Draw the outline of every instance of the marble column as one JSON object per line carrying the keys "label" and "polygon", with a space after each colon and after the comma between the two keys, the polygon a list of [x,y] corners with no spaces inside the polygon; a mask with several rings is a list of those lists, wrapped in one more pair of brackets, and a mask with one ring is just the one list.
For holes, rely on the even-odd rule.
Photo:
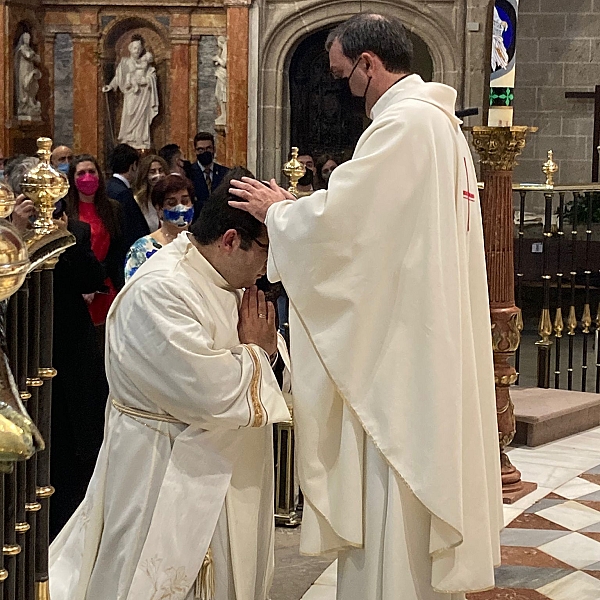
{"label": "marble column", "polygon": [[248,113],[248,77],[249,55],[249,4],[244,0],[234,0],[225,3],[227,7],[228,73],[227,133],[226,144],[226,164],[230,166],[237,165],[246,165],[247,159]]}
{"label": "marble column", "polygon": [[188,157],[194,157],[195,151],[193,143],[193,139],[198,130],[198,123],[197,119],[198,111],[198,94],[194,92],[198,89],[198,64],[199,40],[198,36],[194,36],[189,45],[189,56],[188,60],[189,68],[189,101],[188,144],[184,151],[185,151]]}
{"label": "marble column", "polygon": [[54,45],[54,115],[53,137],[55,144],[62,144],[72,147],[73,143],[73,44],[71,35],[67,33],[57,33]]}
{"label": "marble column", "polygon": [[190,43],[191,39],[190,30],[190,14],[173,14],[171,18],[171,49],[170,72],[170,89],[168,110],[170,117],[169,142],[178,144],[185,154],[189,151],[190,112]]}
{"label": "marble column", "polygon": [[[217,53],[218,49],[216,35],[201,35],[198,44],[197,68],[198,78],[198,131],[206,131],[214,133],[215,129],[214,123],[217,116],[217,104],[215,94],[215,69],[213,58]],[[225,152],[225,146],[221,148],[217,147],[217,152]]]}
{"label": "marble column", "polygon": [[83,152],[98,156],[101,149],[98,137],[99,107],[99,88],[97,46],[98,40],[97,35],[75,35],[73,41],[73,69],[74,73],[73,92],[73,149],[76,154]]}
{"label": "marble column", "polygon": [[47,115],[50,128],[48,133],[49,137],[54,137],[53,125],[54,121],[53,117],[54,113],[54,82],[55,38],[55,33],[46,33],[44,41],[43,61],[44,73],[47,77],[46,85],[49,92],[47,95],[41,95],[40,99],[42,104],[42,114]]}
{"label": "marble column", "polygon": [[516,427],[514,408],[510,395],[510,386],[517,380],[517,374],[511,361],[520,343],[521,319],[520,309],[515,306],[514,283],[514,261],[512,179],[516,158],[524,149],[527,133],[532,130],[526,126],[516,127],[490,127],[476,126],[472,128],[473,144],[479,154],[484,188],[481,194],[481,204],[489,294],[495,381],[496,401],[503,497],[504,503],[511,504],[532,491],[538,486],[534,483],[522,482],[520,473],[510,461],[506,449],[514,438]]}

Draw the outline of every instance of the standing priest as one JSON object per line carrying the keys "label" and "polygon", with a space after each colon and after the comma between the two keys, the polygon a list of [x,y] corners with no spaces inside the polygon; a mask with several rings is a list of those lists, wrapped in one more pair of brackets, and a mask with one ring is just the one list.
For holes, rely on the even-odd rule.
{"label": "standing priest", "polygon": [[[228,206],[227,183],[214,193],[195,225],[149,259],[128,282],[114,302],[107,320],[107,375],[111,394],[103,445],[86,498],[51,546],[50,585],[53,600],[266,600],[272,577],[274,524],[272,423],[291,418],[270,365],[277,357],[274,308],[253,285],[266,269],[268,240],[264,226],[248,214]],[[238,169],[238,177],[249,172]]]}
{"label": "standing priest", "polygon": [[338,600],[459,600],[465,592],[494,587],[494,565],[499,563],[499,531],[502,524],[499,459],[487,285],[480,209],[477,200],[476,177],[469,148],[454,114],[456,91],[410,74],[412,48],[403,25],[396,18],[360,13],[334,30],[327,41],[332,75],[347,80],[353,95],[362,97],[373,121],[359,140],[352,160],[335,169],[327,189],[293,202],[272,180],[270,188],[246,179],[234,183],[232,192],[245,202],[233,202],[266,223],[270,238],[269,277],[282,280],[291,302],[290,328],[300,481],[305,497],[301,551],[308,554],[338,553]]}

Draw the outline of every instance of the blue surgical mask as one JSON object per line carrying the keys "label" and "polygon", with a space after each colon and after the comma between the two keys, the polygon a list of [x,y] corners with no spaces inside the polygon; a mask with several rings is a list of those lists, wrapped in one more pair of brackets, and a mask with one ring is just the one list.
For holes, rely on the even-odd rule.
{"label": "blue surgical mask", "polygon": [[66,163],[59,163],[57,167],[57,169],[58,171],[66,176],[68,173],[70,165],[67,161]]}
{"label": "blue surgical mask", "polygon": [[182,228],[188,225],[192,222],[194,211],[193,206],[185,206],[181,204],[177,204],[175,207],[169,208],[163,208],[163,220]]}

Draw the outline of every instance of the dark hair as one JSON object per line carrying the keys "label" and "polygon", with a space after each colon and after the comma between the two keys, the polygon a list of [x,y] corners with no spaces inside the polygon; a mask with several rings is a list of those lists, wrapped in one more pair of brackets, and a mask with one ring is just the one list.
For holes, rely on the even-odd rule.
{"label": "dark hair", "polygon": [[79,193],[75,184],[75,172],[78,164],[88,161],[93,163],[98,173],[99,181],[99,186],[94,197],[94,202],[97,213],[110,235],[111,239],[119,238],[121,234],[119,224],[112,205],[106,193],[104,176],[95,157],[89,154],[81,154],[74,157],[70,165],[68,173],[69,189],[66,199],[66,206],[65,211],[68,217],[79,221]]}
{"label": "dark hair", "polygon": [[144,157],[140,162],[136,176],[136,179],[134,187],[134,196],[139,205],[146,209],[148,208],[148,203],[150,195],[151,189],[150,183],[148,181],[148,175],[153,162],[158,162],[161,166],[167,176],[169,168],[164,159],[154,154],[151,154]]}
{"label": "dark hair", "polygon": [[[303,156],[310,156],[313,161],[314,161],[313,153],[307,149],[305,148],[300,148],[298,152],[298,157]],[[292,156],[290,152],[289,156],[290,160]]]}
{"label": "dark hair", "polygon": [[205,203],[197,220],[192,224],[190,231],[200,245],[208,245],[216,241],[228,230],[235,229],[240,234],[241,240],[240,247],[244,250],[248,250],[254,240],[260,237],[266,230],[265,226],[247,212],[229,206],[228,201],[240,199],[229,193],[231,179],[240,179],[244,177],[254,178],[253,174],[243,167],[238,166],[231,169],[220,184],[213,192]]}
{"label": "dark hair", "polygon": [[182,153],[181,148],[176,144],[172,143],[164,146],[158,151],[158,155],[166,161],[170,169],[173,167],[173,161],[177,154]]}
{"label": "dark hair", "polygon": [[198,141],[211,141],[214,147],[215,143],[215,140],[214,135],[209,132],[202,131],[204,132],[198,132],[195,136],[193,142],[195,148],[195,146]]}
{"label": "dark hair", "polygon": [[151,192],[151,201],[153,205],[157,210],[163,207],[167,195],[171,193],[183,190],[187,190],[191,200],[194,201],[194,190],[192,182],[188,179],[177,174],[169,174],[163,179],[157,182]]}
{"label": "dark hair", "polygon": [[318,157],[315,161],[316,177],[316,183],[319,189],[327,189],[327,184],[323,178],[322,171],[325,164],[330,160],[336,163],[337,166],[339,166],[339,161],[333,155],[327,154],[323,154]]}
{"label": "dark hair", "polygon": [[112,151],[110,159],[110,166],[112,173],[119,174],[127,173],[131,166],[139,162],[140,157],[136,149],[127,144],[118,144]]}
{"label": "dark hair", "polygon": [[413,55],[413,46],[406,29],[400,20],[396,17],[372,13],[360,13],[347,20],[330,32],[326,42],[326,50],[329,51],[335,40],[339,41],[344,55],[354,63],[363,52],[372,52],[380,58],[386,70],[392,73],[410,73]]}

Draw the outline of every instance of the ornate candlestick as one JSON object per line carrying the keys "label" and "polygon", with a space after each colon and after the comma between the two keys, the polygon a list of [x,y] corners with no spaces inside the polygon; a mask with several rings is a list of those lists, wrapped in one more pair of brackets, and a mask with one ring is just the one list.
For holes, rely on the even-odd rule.
{"label": "ornate candlestick", "polygon": [[553,151],[549,150],[547,155],[549,159],[543,164],[542,170],[546,176],[546,180],[545,185],[549,187],[554,187],[554,175],[559,169],[558,165],[553,161]]}
{"label": "ornate candlestick", "polygon": [[50,138],[40,137],[37,141],[38,149],[37,153],[40,159],[40,163],[26,174],[21,187],[24,194],[32,200],[37,210],[37,218],[33,225],[37,236],[48,234],[58,229],[58,225],[52,218],[56,202],[67,194],[69,187],[68,182],[49,163],[51,154],[52,142]]}
{"label": "ornate candlestick", "polygon": [[505,503],[512,503],[535,489],[537,484],[521,482],[521,473],[511,464],[505,450],[514,438],[516,425],[513,405],[508,388],[517,380],[517,373],[509,362],[520,344],[521,312],[515,305],[514,286],[512,174],[518,156],[524,148],[527,134],[538,129],[524,126],[500,127],[474,126],[472,132],[474,145],[479,154],[484,185],[481,201],[489,292],[494,361],[497,412],[502,478],[503,498]]}
{"label": "ornate candlestick", "polygon": [[298,180],[305,174],[305,167],[298,160],[298,147],[292,147],[292,158],[286,163],[284,165],[282,169],[283,174],[290,180],[290,184],[288,191],[298,198],[299,193],[297,189]]}

